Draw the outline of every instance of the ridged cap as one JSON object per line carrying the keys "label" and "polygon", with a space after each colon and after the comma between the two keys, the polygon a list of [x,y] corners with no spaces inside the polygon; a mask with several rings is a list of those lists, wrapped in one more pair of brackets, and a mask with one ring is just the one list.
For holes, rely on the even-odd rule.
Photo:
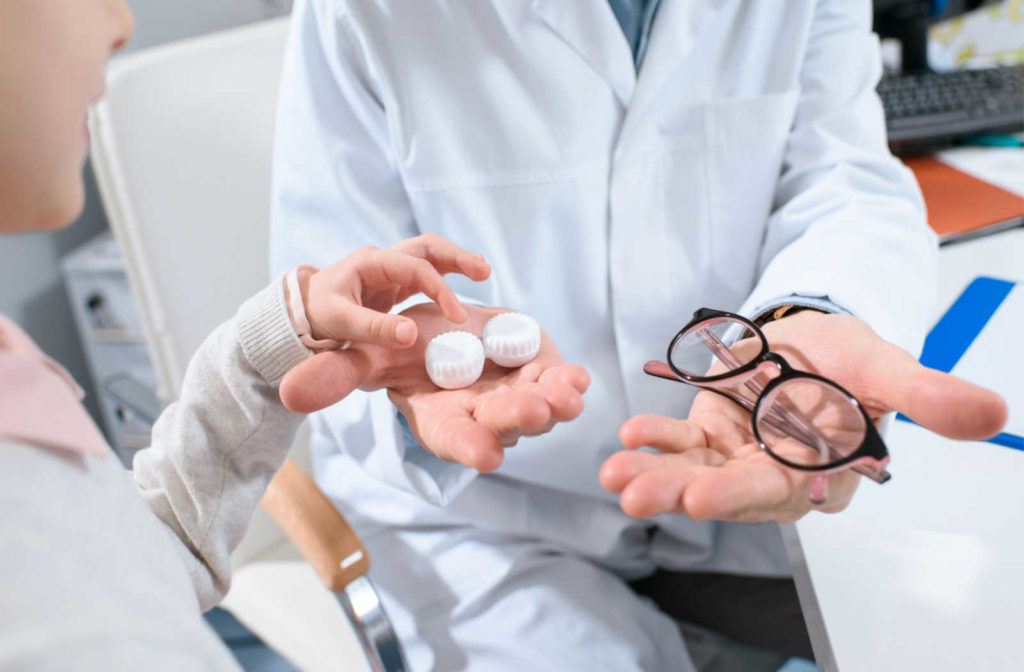
{"label": "ridged cap", "polygon": [[437,336],[428,343],[425,356],[426,368],[428,375],[435,385],[444,389],[460,389],[473,384],[481,375],[485,360],[484,349],[479,337],[464,331],[450,331]]}
{"label": "ridged cap", "polygon": [[539,325],[532,317],[519,313],[502,313],[490,319],[484,327],[482,339],[485,354],[498,365],[510,368],[520,367],[533,360],[539,351],[541,340],[541,331]]}

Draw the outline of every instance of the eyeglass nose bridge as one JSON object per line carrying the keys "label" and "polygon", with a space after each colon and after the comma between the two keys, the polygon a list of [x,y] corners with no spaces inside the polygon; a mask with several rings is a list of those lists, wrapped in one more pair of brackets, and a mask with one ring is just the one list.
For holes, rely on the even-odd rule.
{"label": "eyeglass nose bridge", "polygon": [[758,359],[758,365],[766,362],[770,362],[778,368],[780,374],[784,374],[792,372],[794,370],[783,356],[773,351],[767,351]]}

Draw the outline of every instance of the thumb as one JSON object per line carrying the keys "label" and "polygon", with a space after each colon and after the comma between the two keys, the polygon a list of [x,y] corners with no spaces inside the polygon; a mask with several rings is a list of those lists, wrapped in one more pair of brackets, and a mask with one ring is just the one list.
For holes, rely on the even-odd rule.
{"label": "thumb", "polygon": [[280,398],[285,407],[292,412],[306,414],[321,410],[336,403],[370,380],[373,374],[373,367],[369,356],[358,347],[346,350],[336,350],[319,353],[294,367],[284,376],[279,389]]}
{"label": "thumb", "polygon": [[961,440],[990,438],[999,432],[1006,423],[1008,413],[1006,404],[1002,397],[994,392],[949,374],[922,366],[905,351],[899,350],[898,357],[889,362],[877,361],[882,375],[877,387],[884,392],[880,396],[884,405],[893,410],[901,412],[921,426],[949,438]]}

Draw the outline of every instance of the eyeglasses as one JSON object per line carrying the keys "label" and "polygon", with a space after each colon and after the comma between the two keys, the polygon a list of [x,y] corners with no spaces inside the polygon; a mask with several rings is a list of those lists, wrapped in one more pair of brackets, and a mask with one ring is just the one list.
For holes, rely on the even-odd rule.
{"label": "eyeglasses", "polygon": [[693,319],[674,337],[668,349],[668,364],[652,360],[643,367],[649,375],[685,383],[723,395],[750,412],[753,432],[762,449],[784,466],[803,471],[831,472],[847,467],[879,483],[884,483],[892,477],[884,468],[889,460],[888,451],[866,411],[856,398],[835,382],[820,376],[793,369],[782,356],[770,350],[767,340],[760,328],[742,316],[706,308],[695,311]]}

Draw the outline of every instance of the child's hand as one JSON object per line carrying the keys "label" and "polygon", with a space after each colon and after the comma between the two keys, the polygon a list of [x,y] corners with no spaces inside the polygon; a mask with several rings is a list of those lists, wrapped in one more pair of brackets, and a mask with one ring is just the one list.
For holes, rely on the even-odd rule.
{"label": "child's hand", "polygon": [[[481,471],[493,471],[501,464],[506,447],[514,446],[520,437],[547,433],[558,423],[574,419],[583,411],[583,395],[590,382],[588,373],[580,366],[565,363],[553,341],[544,333],[538,357],[519,369],[506,369],[488,361],[480,378],[471,386],[456,390],[440,389],[431,382],[425,369],[424,352],[432,337],[457,327],[433,304],[422,304],[411,308],[402,314],[418,323],[419,338],[413,347],[397,349],[370,344],[355,344],[349,349],[324,352],[301,363],[286,374],[281,385],[281,397],[287,409],[306,414],[334,404],[357,388],[368,390],[387,388],[392,401],[409,421],[412,431],[423,447],[442,459],[457,462]],[[468,319],[462,329],[479,334],[488,320],[502,310],[467,306]]]}
{"label": "child's hand", "polygon": [[453,322],[462,323],[467,319],[465,311],[442,277],[446,273],[460,273],[478,282],[489,277],[490,268],[482,256],[471,254],[451,242],[431,234],[405,240],[388,249],[364,248],[348,256],[329,267],[311,274],[299,274],[299,285],[313,339],[339,342],[366,343],[392,348],[406,348],[417,342],[417,324],[409,318],[388,314],[392,306],[421,291],[437,303],[445,317]]}
{"label": "child's hand", "polygon": [[[459,462],[482,471],[491,471],[501,464],[504,448],[515,444],[520,437],[546,433],[558,423],[575,419],[583,409],[582,395],[590,381],[583,367],[565,364],[550,338],[543,334],[540,352],[534,360],[520,369],[504,369],[489,361],[479,381],[462,390],[440,390],[428,379],[423,358],[426,345],[433,337],[458,326],[478,334],[490,317],[502,311],[476,307],[463,308],[441,275],[457,271],[476,281],[488,278],[490,269],[485,261],[440,238],[430,235],[407,240],[387,250],[366,247],[331,267],[299,280],[313,339],[352,343],[350,348],[324,351],[287,372],[279,393],[287,409],[306,414],[334,404],[358,388],[369,390],[388,388],[391,399],[405,415],[422,446],[442,459]],[[401,315],[386,314],[395,304],[421,291],[437,303],[415,306]]]}

